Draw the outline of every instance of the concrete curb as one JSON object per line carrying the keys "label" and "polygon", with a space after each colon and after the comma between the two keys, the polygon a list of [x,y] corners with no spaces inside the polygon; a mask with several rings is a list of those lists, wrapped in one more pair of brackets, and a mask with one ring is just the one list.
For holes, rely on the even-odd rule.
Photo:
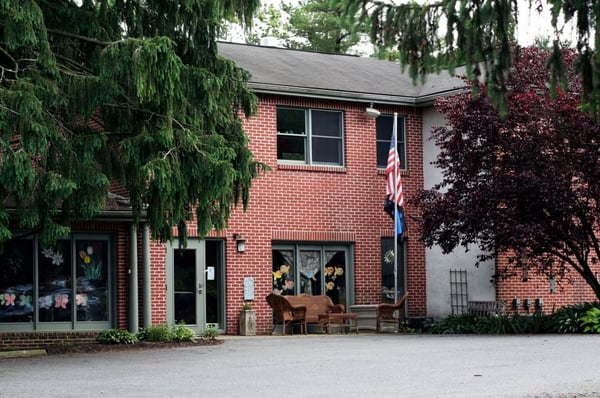
{"label": "concrete curb", "polygon": [[42,349],[33,349],[31,350],[26,350],[4,351],[0,351],[0,359],[18,358],[29,357],[46,356],[47,354],[46,350]]}

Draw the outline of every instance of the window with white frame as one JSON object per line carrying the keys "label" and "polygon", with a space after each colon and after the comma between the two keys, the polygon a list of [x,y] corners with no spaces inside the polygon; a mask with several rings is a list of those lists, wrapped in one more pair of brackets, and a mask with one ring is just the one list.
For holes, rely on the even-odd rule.
{"label": "window with white frame", "polygon": [[[393,115],[381,115],[376,120],[376,131],[377,163],[377,167],[384,169],[387,167],[387,163],[393,129]],[[402,170],[407,170],[406,155],[405,117],[397,116],[397,149],[400,160],[400,166]]]}
{"label": "window with white frame", "polygon": [[3,252],[0,256],[0,331],[3,325],[13,324],[13,328],[22,325],[29,329],[40,330],[89,329],[92,324],[94,328],[110,328],[112,302],[111,293],[111,245],[108,235],[74,235],[71,239],[61,239],[51,247],[41,248],[37,239],[25,239],[4,243]]}
{"label": "window with white frame", "polygon": [[343,113],[339,111],[282,107],[277,107],[277,157],[279,161],[307,164],[344,165],[343,152]]}

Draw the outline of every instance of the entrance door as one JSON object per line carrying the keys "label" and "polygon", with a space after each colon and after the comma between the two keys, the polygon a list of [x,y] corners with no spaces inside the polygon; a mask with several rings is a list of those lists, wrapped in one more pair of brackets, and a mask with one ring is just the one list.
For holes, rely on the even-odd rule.
{"label": "entrance door", "polygon": [[186,248],[179,248],[177,242],[168,247],[167,253],[168,265],[167,286],[169,294],[167,318],[172,325],[182,323],[199,333],[203,332],[207,326],[219,328],[224,300],[222,282],[223,278],[222,245],[221,241],[190,240]]}

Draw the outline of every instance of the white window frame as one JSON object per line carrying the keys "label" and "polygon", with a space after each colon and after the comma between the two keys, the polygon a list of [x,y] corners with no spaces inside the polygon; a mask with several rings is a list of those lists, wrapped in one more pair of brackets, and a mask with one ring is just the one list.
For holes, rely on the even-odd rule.
{"label": "white window frame", "polygon": [[[304,141],[304,160],[281,159],[279,156],[279,143],[277,148],[278,154],[277,158],[278,163],[291,164],[322,165],[343,167],[345,163],[344,148],[344,115],[342,110],[335,110],[311,108],[302,108],[283,106],[278,106],[276,111],[285,110],[293,110],[304,111],[305,117],[305,126],[303,134],[289,134],[282,132],[278,129],[277,136],[303,137]],[[313,133],[313,112],[328,112],[337,114],[339,122],[339,137],[325,136],[320,136]],[[315,138],[336,140],[339,145],[339,158],[337,162],[321,162],[313,160],[313,147]]]}

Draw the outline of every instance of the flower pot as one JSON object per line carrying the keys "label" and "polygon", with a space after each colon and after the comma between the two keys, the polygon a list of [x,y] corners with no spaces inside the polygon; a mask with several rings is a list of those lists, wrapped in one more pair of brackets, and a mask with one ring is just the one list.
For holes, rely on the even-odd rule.
{"label": "flower pot", "polygon": [[240,330],[240,335],[245,336],[256,336],[256,310],[240,310],[240,318],[239,322]]}

